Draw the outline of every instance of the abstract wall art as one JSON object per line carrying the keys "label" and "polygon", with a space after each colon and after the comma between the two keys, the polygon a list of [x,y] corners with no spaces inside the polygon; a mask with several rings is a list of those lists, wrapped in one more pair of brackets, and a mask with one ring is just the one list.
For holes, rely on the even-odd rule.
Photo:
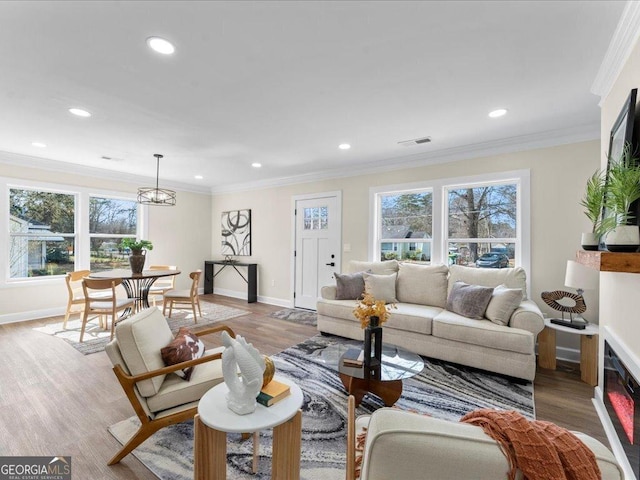
{"label": "abstract wall art", "polygon": [[228,256],[251,256],[251,209],[245,209],[243,210],[238,210],[222,212],[221,219],[221,231],[222,235],[221,248],[221,254]]}

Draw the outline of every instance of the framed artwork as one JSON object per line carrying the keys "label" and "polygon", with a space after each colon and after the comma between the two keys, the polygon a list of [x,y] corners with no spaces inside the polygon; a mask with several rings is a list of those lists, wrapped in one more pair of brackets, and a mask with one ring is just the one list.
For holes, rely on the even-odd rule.
{"label": "framed artwork", "polygon": [[226,256],[251,256],[251,209],[245,209],[243,210],[238,210],[222,212],[221,219],[221,232],[222,236],[221,247],[221,253]]}

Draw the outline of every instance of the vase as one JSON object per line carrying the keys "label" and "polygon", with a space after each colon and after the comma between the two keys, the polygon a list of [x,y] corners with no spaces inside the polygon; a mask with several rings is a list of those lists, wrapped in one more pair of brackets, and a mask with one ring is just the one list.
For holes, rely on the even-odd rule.
{"label": "vase", "polygon": [[379,317],[375,316],[369,317],[369,324],[365,327],[364,334],[364,362],[365,368],[370,369],[377,367],[381,365],[382,343],[382,328],[379,324]]}
{"label": "vase", "polygon": [[129,256],[129,261],[131,268],[133,274],[141,274],[143,270],[145,262],[146,256],[144,251],[140,254],[133,254]]}
{"label": "vase", "polygon": [[594,233],[582,233],[581,240],[581,245],[584,250],[591,251],[595,251],[599,249],[600,236]]}
{"label": "vase", "polygon": [[637,225],[619,225],[607,235],[605,242],[607,249],[612,252],[636,252],[640,244],[640,233]]}

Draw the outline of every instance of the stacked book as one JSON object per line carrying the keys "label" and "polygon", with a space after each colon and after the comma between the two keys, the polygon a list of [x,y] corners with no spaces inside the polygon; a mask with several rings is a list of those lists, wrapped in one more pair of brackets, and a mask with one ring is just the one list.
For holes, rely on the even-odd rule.
{"label": "stacked book", "polygon": [[364,352],[362,349],[354,348],[349,348],[342,358],[343,363],[345,366],[356,367],[362,367],[364,358]]}
{"label": "stacked book", "polygon": [[290,394],[290,386],[275,380],[271,380],[266,386],[262,388],[256,399],[258,403],[268,407],[276,403],[286,397]]}

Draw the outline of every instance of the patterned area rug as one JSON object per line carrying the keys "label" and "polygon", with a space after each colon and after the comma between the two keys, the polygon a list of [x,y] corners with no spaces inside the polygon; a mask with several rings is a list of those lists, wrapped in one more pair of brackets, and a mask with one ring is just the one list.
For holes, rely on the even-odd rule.
{"label": "patterned area rug", "polygon": [[[272,357],[278,374],[294,380],[304,392],[302,432],[301,478],[307,480],[343,480],[345,473],[346,429],[346,411],[347,395],[336,372],[335,356],[322,354],[328,347],[337,343],[358,344],[338,337],[318,335]],[[425,369],[420,375],[405,381],[402,396],[396,405],[401,408],[427,413],[435,417],[456,421],[467,412],[480,408],[514,409],[534,419],[533,385],[519,385],[504,377],[435,360],[425,360]],[[193,425],[191,421],[161,429],[133,452],[135,456],[162,480],[185,480],[193,478]],[[251,474],[252,440],[242,442],[239,435],[229,434],[227,444],[227,479],[270,479],[272,430],[260,432],[260,456],[258,474]],[[129,439],[139,422],[133,417],[109,427],[109,431],[122,443]],[[370,413],[384,405],[375,397],[366,395],[358,410],[358,414]]]}
{"label": "patterned area rug", "polygon": [[[106,330],[100,327],[97,317],[90,319],[86,326],[85,335],[82,343],[79,342],[81,327],[81,321],[75,313],[68,322],[66,330],[62,328],[64,322],[60,321],[33,329],[39,332],[55,336],[64,340],[80,352],[86,355],[103,351],[106,345],[110,340],[110,330]],[[249,314],[250,312],[209,302],[201,301],[202,318],[198,318],[198,323],[194,324],[194,316],[190,309],[174,309],[171,318],[167,319],[172,332],[177,332],[179,328],[185,326],[195,329],[233,318]]]}
{"label": "patterned area rug", "polygon": [[282,320],[313,326],[317,325],[317,316],[316,312],[302,309],[292,309],[289,308],[270,313],[269,316]]}

